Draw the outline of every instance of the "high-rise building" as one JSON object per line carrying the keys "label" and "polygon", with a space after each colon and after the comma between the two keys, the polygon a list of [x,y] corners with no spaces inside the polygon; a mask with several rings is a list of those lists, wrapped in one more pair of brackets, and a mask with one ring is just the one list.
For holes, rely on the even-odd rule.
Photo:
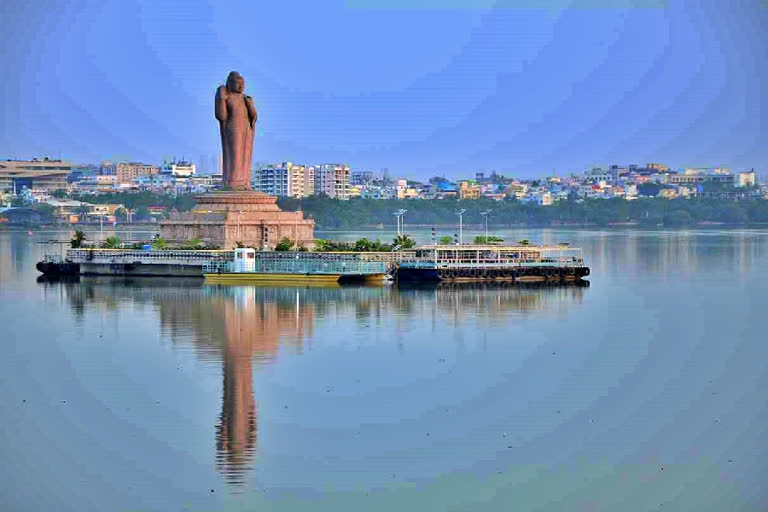
{"label": "high-rise building", "polygon": [[304,196],[307,197],[311,196],[315,194],[315,166],[304,166]]}
{"label": "high-rise building", "polygon": [[305,187],[306,187],[305,176],[305,167],[302,165],[296,165],[289,163],[283,164],[287,167],[289,180],[288,189],[288,196],[300,198],[306,196]]}
{"label": "high-rise building", "polygon": [[254,183],[255,189],[264,193],[275,196],[282,197],[290,195],[290,187],[289,168],[287,163],[263,166],[258,173],[258,180]]}
{"label": "high-rise building", "polygon": [[315,171],[315,193],[318,194],[322,193],[330,197],[345,200],[349,198],[350,176],[350,168],[348,165],[336,164],[321,164]]}

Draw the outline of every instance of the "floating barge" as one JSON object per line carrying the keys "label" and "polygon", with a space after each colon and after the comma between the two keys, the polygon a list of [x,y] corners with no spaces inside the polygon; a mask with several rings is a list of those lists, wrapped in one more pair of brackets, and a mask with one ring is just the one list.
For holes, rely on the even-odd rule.
{"label": "floating barge", "polygon": [[511,281],[515,282],[572,281],[580,280],[589,275],[590,271],[584,263],[581,249],[570,247],[566,244],[551,246],[534,246],[522,245],[434,245],[417,247],[410,258],[402,258],[397,265],[397,278],[403,281]]}
{"label": "floating barge", "polygon": [[69,248],[64,257],[57,255],[47,255],[43,261],[37,263],[36,268],[45,275],[66,275],[160,277],[202,277],[203,266],[208,263],[231,261],[233,251],[212,250],[145,250],[139,249]]}
{"label": "floating barge", "polygon": [[219,284],[236,284],[282,282],[327,284],[342,281],[352,282],[358,281],[382,282],[387,274],[387,264],[382,261],[370,261],[360,258],[357,253],[321,253],[299,252],[260,252],[250,248],[235,249],[233,261],[218,261],[204,265],[203,274],[207,282]]}
{"label": "floating barge", "polygon": [[253,249],[219,250],[159,250],[82,248],[67,250],[66,256],[46,256],[45,260],[37,263],[37,269],[45,275],[94,275],[128,277],[203,277],[211,283],[249,283],[264,282],[327,283],[351,281],[380,282],[391,276],[403,282],[502,281],[511,282],[562,282],[583,280],[591,271],[584,263],[581,250],[564,244],[553,246],[522,245],[431,245],[393,252],[300,252],[258,251]]}

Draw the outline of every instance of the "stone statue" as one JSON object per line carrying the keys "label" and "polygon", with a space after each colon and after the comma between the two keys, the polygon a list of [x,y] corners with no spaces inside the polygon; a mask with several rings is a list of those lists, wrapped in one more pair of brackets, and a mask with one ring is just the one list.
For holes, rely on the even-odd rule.
{"label": "stone statue", "polygon": [[223,182],[225,189],[234,190],[250,190],[250,180],[254,130],[257,119],[257,114],[252,97],[244,94],[244,79],[237,71],[231,71],[228,76],[226,84],[218,87],[215,98],[215,117],[219,121],[222,143],[223,171]]}

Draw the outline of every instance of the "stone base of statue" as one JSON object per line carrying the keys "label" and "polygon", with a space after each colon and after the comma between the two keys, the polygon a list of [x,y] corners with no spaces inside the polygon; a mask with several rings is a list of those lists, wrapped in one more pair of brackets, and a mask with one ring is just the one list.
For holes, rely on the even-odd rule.
{"label": "stone base of statue", "polygon": [[183,244],[191,239],[196,238],[224,249],[236,248],[238,242],[246,246],[262,249],[273,249],[281,239],[287,238],[297,244],[312,249],[314,241],[314,220],[304,218],[302,212],[282,212],[275,202],[277,198],[260,192],[248,191],[221,191],[198,196],[195,208],[190,212],[172,215],[170,219],[161,222],[161,236],[168,242],[175,244]]}

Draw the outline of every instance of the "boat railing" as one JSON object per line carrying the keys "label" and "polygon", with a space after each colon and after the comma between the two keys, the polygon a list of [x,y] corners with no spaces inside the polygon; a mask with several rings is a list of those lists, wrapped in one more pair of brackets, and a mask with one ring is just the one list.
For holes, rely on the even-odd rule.
{"label": "boat railing", "polygon": [[48,254],[44,256],[44,262],[47,263],[64,263],[65,259],[59,254]]}
{"label": "boat railing", "polygon": [[561,267],[584,266],[581,249],[568,247],[563,245],[555,246],[499,246],[471,245],[469,246],[422,246],[410,257],[402,258],[400,262],[401,266],[416,268],[490,268],[542,266]]}
{"label": "boat railing", "polygon": [[387,263],[380,261],[367,261],[351,259],[329,259],[312,256],[302,253],[306,256],[299,256],[292,258],[262,257],[259,253],[254,260],[252,267],[245,270],[236,270],[233,261],[213,261],[203,264],[203,273],[254,273],[277,274],[330,274],[353,275],[364,275],[383,274],[387,272]]}
{"label": "boat railing", "polygon": [[98,263],[129,262],[156,263],[169,262],[177,264],[202,264],[209,261],[226,261],[232,259],[232,251],[210,250],[152,250],[130,249],[102,249],[89,248],[85,249],[68,249],[67,254],[67,259],[74,262],[83,263]]}
{"label": "boat railing", "polygon": [[559,267],[583,266],[583,258],[575,257],[542,258],[532,259],[511,259],[507,258],[499,259],[485,259],[479,260],[475,259],[431,258],[414,258],[402,260],[400,264],[407,267],[430,268],[487,268],[540,266]]}

